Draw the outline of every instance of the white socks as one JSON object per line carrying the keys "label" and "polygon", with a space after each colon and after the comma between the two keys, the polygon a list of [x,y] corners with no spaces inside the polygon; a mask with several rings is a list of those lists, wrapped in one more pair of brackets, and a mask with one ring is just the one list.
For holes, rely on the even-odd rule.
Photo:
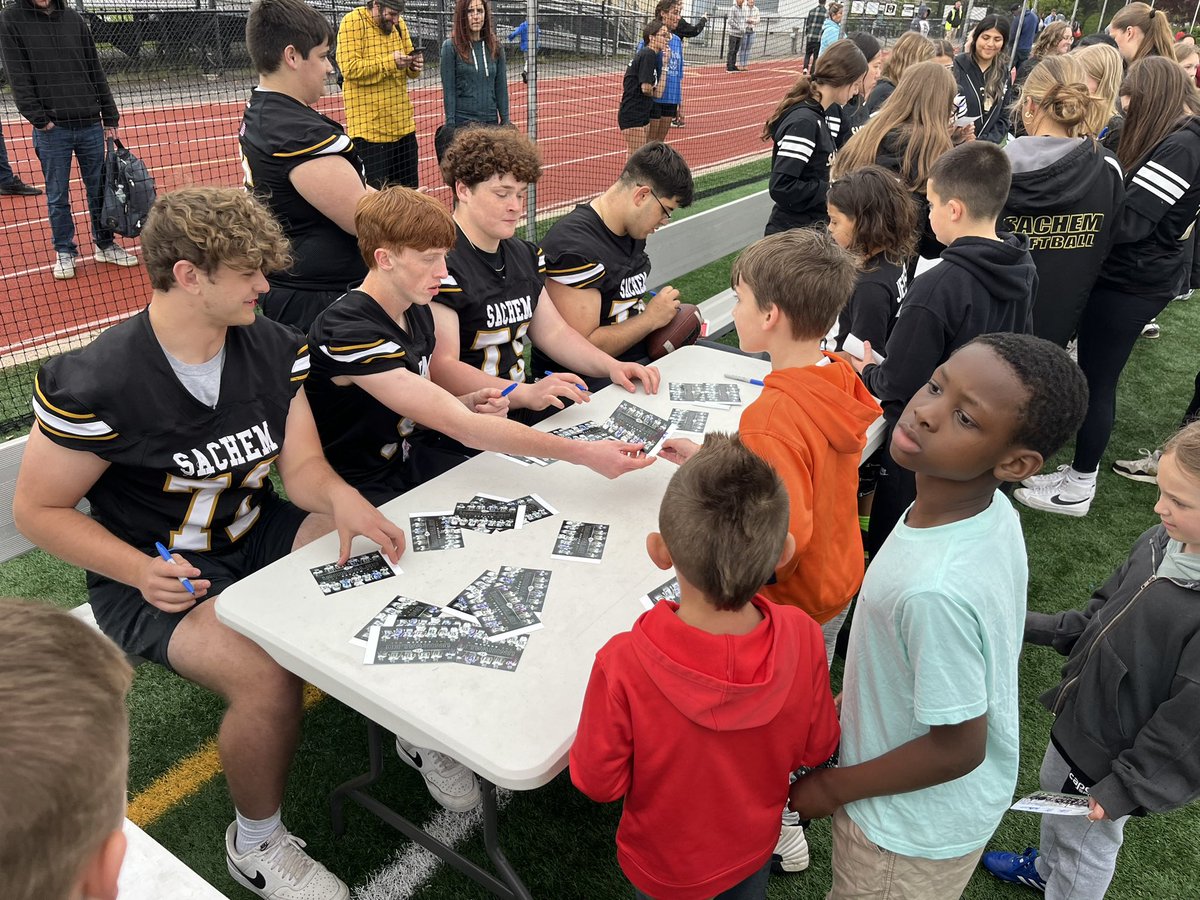
{"label": "white socks", "polygon": [[237,826],[235,848],[238,855],[243,855],[265,842],[281,824],[281,811],[277,809],[271,817],[261,820],[248,819],[239,811],[235,810]]}
{"label": "white socks", "polygon": [[1073,466],[1066,470],[1067,481],[1074,487],[1090,489],[1094,489],[1096,485],[1098,470],[1086,473],[1077,471]]}

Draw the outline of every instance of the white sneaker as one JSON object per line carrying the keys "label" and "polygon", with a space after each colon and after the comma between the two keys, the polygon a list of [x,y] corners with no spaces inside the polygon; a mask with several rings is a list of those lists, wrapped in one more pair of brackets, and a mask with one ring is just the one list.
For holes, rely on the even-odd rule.
{"label": "white sneaker", "polygon": [[1144,455],[1140,458],[1135,460],[1120,460],[1114,461],[1112,468],[1115,473],[1131,480],[1148,483],[1157,483],[1158,462],[1161,456],[1161,449],[1151,452],[1143,448],[1138,451]]}
{"label": "white sneaker", "polygon": [[305,842],[292,834],[281,824],[268,840],[243,855],[237,853],[235,840],[237,825],[235,821],[228,828],[226,834],[227,869],[236,882],[266,900],[349,900],[349,888],[338,878],[304,852]]}
{"label": "white sneaker", "polygon": [[772,855],[771,869],[780,874],[795,874],[808,868],[810,861],[809,849],[803,828],[794,813],[790,814],[798,820],[793,824],[788,822],[789,813],[785,812],[779,839]]}
{"label": "white sneaker", "polygon": [[396,738],[396,747],[399,758],[421,773],[432,797],[446,809],[456,812],[465,812],[478,806],[482,801],[482,793],[478,780],[472,771],[451,757],[438,751],[414,746]]}
{"label": "white sneaker", "polygon": [[95,261],[125,267],[136,267],[139,263],[138,257],[128,252],[115,244],[102,248],[98,248],[94,256]]}
{"label": "white sneaker", "polygon": [[1036,490],[1040,490],[1050,486],[1059,484],[1062,480],[1066,478],[1069,465],[1064,464],[1051,472],[1035,475],[1022,481],[1021,483],[1023,487]]}
{"label": "white sneaker", "polygon": [[1027,488],[1019,488],[1013,492],[1014,498],[1026,506],[1038,510],[1076,517],[1081,517],[1087,514],[1096,492],[1096,484],[1080,485],[1064,475],[1058,482],[1041,487]]}
{"label": "white sneaker", "polygon": [[1161,331],[1160,327],[1156,321],[1156,319],[1153,319],[1143,327],[1141,332],[1141,336],[1148,339],[1156,339],[1160,337]]}
{"label": "white sneaker", "polygon": [[75,277],[75,257],[72,253],[59,252],[53,265],[52,272],[54,278],[60,280],[67,280]]}

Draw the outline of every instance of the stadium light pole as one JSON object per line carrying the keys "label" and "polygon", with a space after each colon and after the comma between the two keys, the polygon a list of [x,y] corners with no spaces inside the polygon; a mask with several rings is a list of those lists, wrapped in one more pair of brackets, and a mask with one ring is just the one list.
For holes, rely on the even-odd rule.
{"label": "stadium light pole", "polygon": [[[527,134],[530,140],[536,142],[537,138],[538,45],[539,35],[537,0],[526,0],[528,50],[527,55],[528,82],[527,87]],[[526,239],[536,243],[536,210],[537,186],[536,182],[528,186],[526,220]]]}
{"label": "stadium light pole", "polygon": [[1189,30],[1189,31],[1194,30],[1196,23],[1198,17],[1200,17],[1200,0],[1198,0],[1197,4]]}

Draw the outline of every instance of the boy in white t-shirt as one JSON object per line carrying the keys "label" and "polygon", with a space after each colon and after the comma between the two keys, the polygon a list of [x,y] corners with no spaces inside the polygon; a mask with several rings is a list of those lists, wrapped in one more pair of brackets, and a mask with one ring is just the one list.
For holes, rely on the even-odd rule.
{"label": "boy in white t-shirt", "polygon": [[1017,668],[1023,633],[1028,569],[1019,519],[998,486],[1036,471],[1069,437],[1085,412],[1087,389],[1081,372],[1060,347],[1026,334],[981,335],[950,357],[907,405],[892,434],[892,458],[916,473],[917,498],[872,561],[859,596],[848,649],[841,714],[841,768],[815,771],[793,784],[789,805],[804,818],[833,813],[833,899],[879,897],[947,900],[960,896],[987,842],[1011,800],[1019,766]]}

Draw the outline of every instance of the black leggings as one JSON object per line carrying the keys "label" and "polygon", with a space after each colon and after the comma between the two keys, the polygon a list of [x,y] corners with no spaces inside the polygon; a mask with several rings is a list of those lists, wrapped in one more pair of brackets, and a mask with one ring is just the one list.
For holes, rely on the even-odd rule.
{"label": "black leggings", "polygon": [[1086,377],[1089,390],[1089,398],[1086,416],[1076,438],[1073,467],[1078,472],[1089,473],[1097,470],[1110,438],[1115,418],[1117,388],[1120,376],[1144,325],[1161,312],[1170,301],[1170,297],[1153,299],[1132,295],[1107,287],[1096,286],[1093,290],[1080,320],[1078,332],[1078,362]]}
{"label": "black leggings", "polygon": [[1196,377],[1193,397],[1184,415],[1182,425],[1185,426],[1200,418],[1200,372]]}

